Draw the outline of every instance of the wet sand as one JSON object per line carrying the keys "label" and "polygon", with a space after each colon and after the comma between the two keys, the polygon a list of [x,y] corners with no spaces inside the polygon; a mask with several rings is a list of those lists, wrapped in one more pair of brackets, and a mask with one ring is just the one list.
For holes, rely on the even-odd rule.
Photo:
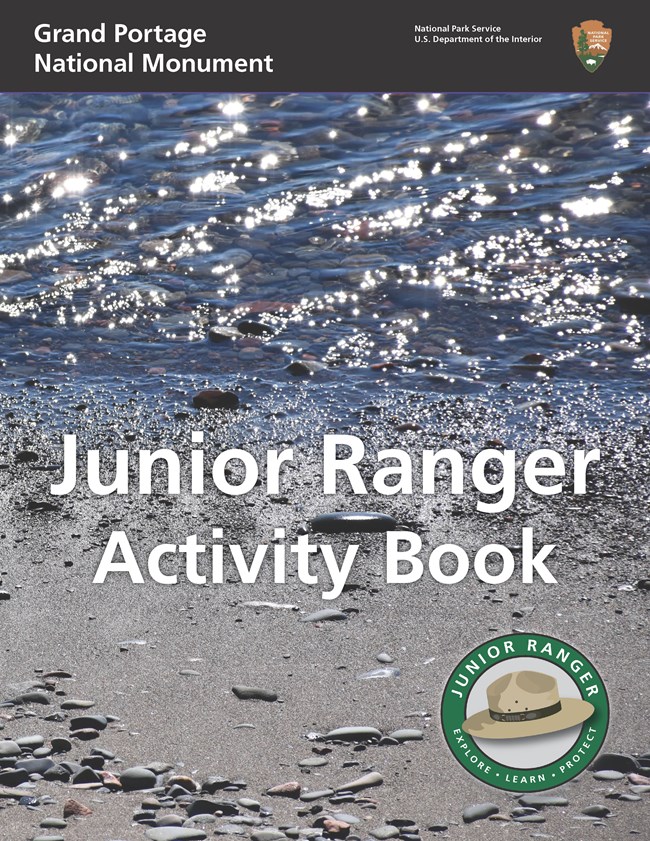
{"label": "wet sand", "polygon": [[[438,718],[443,685],[460,659],[480,642],[517,629],[556,636],[579,649],[597,666],[610,694],[611,722],[604,750],[640,755],[649,751],[647,593],[634,583],[647,577],[647,445],[641,425],[583,426],[590,446],[602,445],[604,457],[586,496],[539,499],[521,491],[513,508],[501,515],[477,515],[474,498],[387,498],[371,493],[363,501],[346,492],[329,499],[318,493],[317,444],[299,443],[302,469],[291,471],[285,498],[267,498],[259,488],[240,499],[205,496],[97,498],[82,489],[58,501],[47,490],[62,472],[35,469],[58,463],[61,437],[46,422],[44,431],[6,424],[0,490],[3,512],[1,578],[10,599],[1,603],[3,697],[11,697],[11,684],[40,679],[40,670],[66,669],[74,678],[55,682],[67,697],[94,699],[90,713],[120,717],[92,742],[77,742],[65,759],[79,760],[97,746],[112,750],[122,762],[106,762],[106,771],[161,761],[200,782],[212,774],[246,782],[245,791],[216,793],[227,798],[252,797],[274,810],[268,826],[311,827],[318,814],[296,814],[314,804],[264,795],[268,787],[296,779],[305,789],[335,788],[371,769],[382,773],[384,784],[359,793],[377,802],[330,804],[327,798],[315,801],[324,811],[352,813],[363,821],[350,830],[362,838],[391,819],[413,819],[424,839],[438,836],[427,828],[445,824],[449,838],[545,837],[618,839],[648,827],[648,793],[637,803],[605,798],[610,791],[628,791],[627,781],[598,782],[588,770],[556,792],[569,798],[569,806],[545,808],[541,825],[488,821],[463,825],[462,810],[470,804],[492,801],[508,816],[518,799],[475,780],[458,764],[447,747]],[[231,569],[224,585],[133,585],[125,574],[112,574],[102,586],[91,582],[110,531],[124,528],[139,559],[160,542],[179,542],[194,533],[209,541],[212,526],[221,526],[248,550],[272,537],[273,527],[285,526],[290,540],[309,518],[329,511],[362,509],[389,513],[434,545],[453,541],[471,550],[495,540],[516,548],[523,526],[532,526],[541,541],[558,544],[551,567],[559,583],[526,585],[516,578],[492,587],[470,576],[461,584],[445,587],[427,576],[410,585],[385,585],[383,563],[384,535],[355,536],[362,547],[346,590],[334,603],[320,600],[320,587],[306,586],[290,571],[284,586],[265,579],[251,586],[238,583]],[[31,810],[7,798],[0,820],[6,839],[33,838],[42,817],[62,814],[62,802],[72,796],[93,808],[92,816],[69,820],[65,840],[127,841],[146,837],[131,818],[148,792],[112,793],[74,790],[68,784],[38,782],[35,792],[51,795],[56,803]],[[423,433],[396,433],[394,422],[380,415],[348,428],[375,444],[400,441],[405,448],[437,445],[452,428],[453,416],[468,453],[506,428],[509,420],[495,412],[489,422],[467,401],[447,410],[438,426],[422,411]],[[254,428],[254,412],[199,413],[176,425],[181,440],[192,428],[213,427],[220,445],[257,440],[256,447],[277,443]],[[309,741],[306,734],[348,725],[367,725],[388,733],[406,726],[423,730],[423,741],[366,748]],[[51,693],[51,706],[27,706],[25,715],[4,721],[3,738],[67,736],[69,723],[43,720],[65,697]],[[517,448],[567,443],[567,418],[531,421],[527,441],[518,440]],[[86,445],[123,444],[108,416],[104,424],[80,420],[80,435]],[[240,701],[231,691],[236,683],[275,690],[278,702]],[[380,666],[376,655],[388,651],[400,676],[360,681],[356,675]],[[597,827],[576,819],[584,808],[602,802],[615,813]],[[305,624],[300,618],[326,606],[347,612],[347,620]],[[326,765],[306,771],[297,766],[317,748],[330,747]],[[40,457],[34,464],[15,464],[15,452],[29,445]],[[152,445],[152,439],[134,423],[132,449]],[[351,535],[320,535],[341,554]],[[296,609],[245,606],[250,599],[296,605]],[[17,400],[4,406],[24,422],[27,413]],[[57,511],[38,511],[32,505],[45,500],[61,506]],[[19,708],[8,707],[0,715],[14,716]]]}

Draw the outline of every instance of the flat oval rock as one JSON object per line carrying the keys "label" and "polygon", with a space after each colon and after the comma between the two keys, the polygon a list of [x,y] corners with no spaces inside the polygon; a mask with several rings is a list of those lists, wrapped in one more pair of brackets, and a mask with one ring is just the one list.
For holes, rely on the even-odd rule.
{"label": "flat oval rock", "polygon": [[386,841],[391,838],[398,836],[400,832],[398,828],[394,826],[385,825],[374,830],[370,830],[369,834],[380,841]]}
{"label": "flat oval rock", "polygon": [[309,758],[299,761],[298,764],[299,767],[319,767],[324,766],[328,764],[328,760],[323,757],[309,757]]}
{"label": "flat oval rock", "polygon": [[623,779],[625,775],[621,771],[605,770],[594,772],[594,779],[598,780],[609,781],[614,781],[618,780]]}
{"label": "flat oval rock", "polygon": [[287,837],[284,833],[274,829],[265,829],[263,830],[258,830],[252,833],[251,836],[252,841],[284,841]]}
{"label": "flat oval rock", "polygon": [[397,521],[389,515],[376,512],[360,511],[362,512],[337,512],[318,516],[310,520],[311,529],[316,532],[325,533],[339,533],[384,532],[393,530],[397,525]]}
{"label": "flat oval rock", "polygon": [[343,727],[334,729],[326,734],[325,739],[332,740],[355,741],[363,741],[371,739],[381,739],[382,733],[374,727],[360,727]]}
{"label": "flat oval rock", "polygon": [[535,808],[539,808],[547,806],[568,806],[568,799],[564,797],[555,795],[534,794],[530,794],[519,797],[519,802],[522,806],[526,806]]}
{"label": "flat oval rock", "polygon": [[389,738],[394,739],[399,742],[419,740],[423,740],[423,733],[421,730],[413,729],[399,729],[389,734]]}
{"label": "flat oval rock", "polygon": [[202,841],[207,838],[207,834],[202,830],[193,828],[175,827],[156,827],[146,831],[145,836],[152,841]]}

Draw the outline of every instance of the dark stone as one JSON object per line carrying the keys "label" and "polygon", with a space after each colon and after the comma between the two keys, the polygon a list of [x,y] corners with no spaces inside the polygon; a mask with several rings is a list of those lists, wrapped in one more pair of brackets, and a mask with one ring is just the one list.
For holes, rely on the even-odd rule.
{"label": "dark stone", "polygon": [[237,409],[239,405],[239,398],[235,393],[218,389],[210,389],[199,392],[193,397],[193,407],[199,409]]}
{"label": "dark stone", "polygon": [[273,702],[277,700],[277,693],[262,688],[237,685],[232,687],[232,690],[236,697],[242,700],[260,700],[269,702]]}
{"label": "dark stone", "polygon": [[72,777],[72,785],[103,783],[103,778],[91,768],[84,767]]}
{"label": "dark stone", "polygon": [[619,771],[625,774],[630,773],[638,772],[640,765],[634,757],[624,754],[608,753],[604,753],[599,755],[591,767],[592,771],[608,770]]}
{"label": "dark stone", "polygon": [[215,814],[218,810],[225,816],[239,815],[239,811],[235,802],[220,800],[213,801],[203,798],[199,798],[190,804],[187,810],[188,817],[192,817],[196,815],[205,814]]}
{"label": "dark stone", "polygon": [[29,774],[37,774],[41,776],[55,764],[52,760],[45,758],[41,759],[26,759],[17,761],[15,764],[15,769],[24,769]]}
{"label": "dark stone", "polygon": [[30,463],[37,462],[39,458],[38,454],[32,451],[26,450],[22,450],[17,452],[15,456],[15,461],[18,463]]}
{"label": "dark stone", "polygon": [[88,729],[93,729],[99,731],[104,730],[106,727],[108,722],[105,716],[98,715],[88,715],[74,718],[70,720],[70,729],[73,731]]}
{"label": "dark stone", "polygon": [[381,532],[392,531],[397,525],[397,521],[389,515],[376,512],[360,511],[362,512],[338,512],[317,516],[310,521],[311,528],[314,532],[327,533],[340,533]]}
{"label": "dark stone", "polygon": [[261,322],[250,320],[241,320],[237,326],[239,332],[245,335],[261,336],[270,335],[275,335],[276,333],[274,328]]}
{"label": "dark stone", "polygon": [[18,786],[25,782],[29,782],[29,775],[27,771],[23,769],[8,769],[6,770],[0,771],[0,786],[5,786],[10,788]]}

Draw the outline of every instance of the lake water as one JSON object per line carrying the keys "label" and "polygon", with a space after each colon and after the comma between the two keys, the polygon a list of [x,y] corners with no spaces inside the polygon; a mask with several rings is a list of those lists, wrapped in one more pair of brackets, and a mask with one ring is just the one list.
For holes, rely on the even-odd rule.
{"label": "lake water", "polygon": [[[0,352],[3,392],[25,384],[73,395],[92,392],[102,401],[106,386],[168,396],[180,406],[202,387],[232,388],[284,405],[299,392],[315,406],[377,403],[409,394],[486,395],[503,386],[531,399],[555,391],[568,395],[596,388],[602,405],[614,413],[645,391],[650,360],[649,210],[650,115],[647,96],[570,94],[408,95],[341,94],[229,95],[201,93],[172,95],[6,94],[0,97],[1,136]],[[210,326],[237,327],[243,320],[264,324],[217,343],[207,339]],[[297,378],[285,368],[296,360],[310,363],[313,374]]]}

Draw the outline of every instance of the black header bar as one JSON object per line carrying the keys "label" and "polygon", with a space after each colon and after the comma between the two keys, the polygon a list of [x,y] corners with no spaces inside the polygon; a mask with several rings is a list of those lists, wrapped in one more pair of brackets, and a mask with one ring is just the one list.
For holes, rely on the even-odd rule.
{"label": "black header bar", "polygon": [[[7,91],[440,91],[646,91],[648,86],[646,11],[632,3],[574,2],[535,4],[516,2],[471,3],[406,0],[390,3],[361,0],[329,0],[325,3],[291,0],[263,3],[258,0],[215,0],[208,4],[180,4],[173,13],[141,3],[87,3],[10,4],[0,31],[0,89]],[[611,44],[605,56],[576,55],[571,29],[586,20],[600,20],[611,33]]]}

